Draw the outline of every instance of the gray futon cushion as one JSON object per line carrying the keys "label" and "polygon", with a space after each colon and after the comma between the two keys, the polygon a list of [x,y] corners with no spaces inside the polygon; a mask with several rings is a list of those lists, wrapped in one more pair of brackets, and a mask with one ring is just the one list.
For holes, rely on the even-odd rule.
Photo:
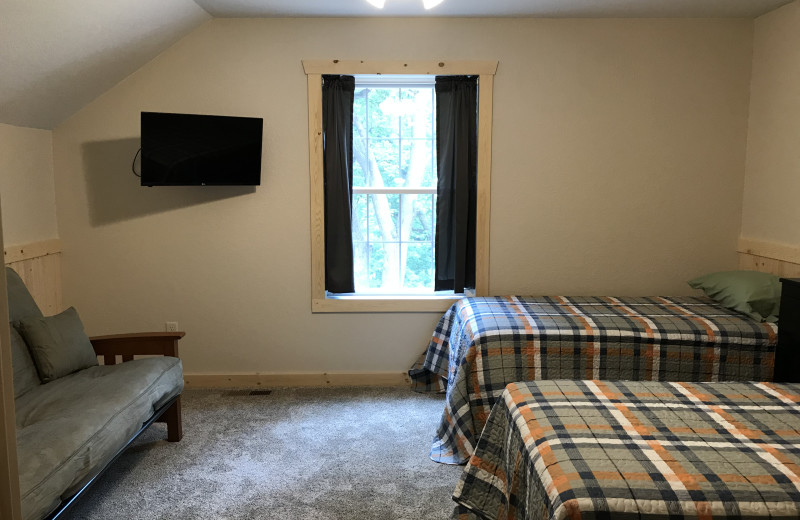
{"label": "gray futon cushion", "polygon": [[23,516],[25,520],[41,518],[59,504],[62,495],[69,496],[116,454],[154,412],[183,389],[182,365],[179,359],[170,357],[155,357],[134,360],[116,365],[91,367],[30,390],[16,400],[17,439]]}
{"label": "gray futon cushion", "polygon": [[34,388],[41,385],[36,368],[25,343],[23,339],[15,328],[10,327],[11,346],[12,354],[13,379],[14,397],[17,398]]}
{"label": "gray futon cushion", "polygon": [[24,318],[37,316],[41,317],[42,313],[33,299],[28,290],[19,276],[12,268],[6,267],[7,288],[9,307],[9,321],[14,322]]}

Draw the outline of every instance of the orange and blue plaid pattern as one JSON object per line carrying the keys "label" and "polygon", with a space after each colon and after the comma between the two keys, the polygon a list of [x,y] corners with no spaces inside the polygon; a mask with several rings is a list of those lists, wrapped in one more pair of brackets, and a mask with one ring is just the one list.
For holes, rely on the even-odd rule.
{"label": "orange and blue plaid pattern", "polygon": [[452,497],[458,504],[453,518],[474,518],[542,520],[660,519],[800,518],[800,384],[725,382],[710,383],[668,382],[541,381],[509,384],[494,409]]}
{"label": "orange and blue plaid pattern", "polygon": [[409,373],[419,389],[436,390],[436,383],[447,382],[445,408],[431,451],[432,460],[447,463],[464,463],[469,456],[494,404],[509,382],[554,379],[654,380],[669,381],[768,381],[772,379],[777,331],[776,324],[758,322],[745,315],[717,305],[711,299],[688,297],[527,297],[502,297],[466,298],[455,303],[440,319],[424,357]]}

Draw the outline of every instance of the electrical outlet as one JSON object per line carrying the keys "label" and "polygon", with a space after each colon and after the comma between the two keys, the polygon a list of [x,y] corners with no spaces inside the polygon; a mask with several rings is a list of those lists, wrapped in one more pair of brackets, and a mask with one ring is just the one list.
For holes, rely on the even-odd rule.
{"label": "electrical outlet", "polygon": [[177,332],[178,330],[178,322],[167,322],[166,321],[165,326],[167,332]]}

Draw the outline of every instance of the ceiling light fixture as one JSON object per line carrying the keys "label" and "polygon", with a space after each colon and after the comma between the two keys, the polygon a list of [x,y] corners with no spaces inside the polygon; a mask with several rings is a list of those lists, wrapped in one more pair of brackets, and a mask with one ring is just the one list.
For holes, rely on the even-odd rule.
{"label": "ceiling light fixture", "polygon": [[[434,7],[440,4],[444,0],[423,0],[423,5],[426,10]],[[367,0],[367,2],[377,8],[383,8],[385,4],[385,0]]]}

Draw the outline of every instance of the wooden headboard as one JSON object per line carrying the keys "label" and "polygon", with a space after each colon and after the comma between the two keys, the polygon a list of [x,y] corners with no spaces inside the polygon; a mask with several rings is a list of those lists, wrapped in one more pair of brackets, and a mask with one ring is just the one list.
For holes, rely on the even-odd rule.
{"label": "wooden headboard", "polygon": [[59,239],[53,239],[24,245],[6,247],[4,251],[4,263],[18,273],[44,315],[53,315],[63,311],[61,281],[61,245]]}
{"label": "wooden headboard", "polygon": [[739,259],[739,268],[744,269],[765,272],[788,278],[800,278],[800,247],[760,241],[740,237],[738,245]]}

